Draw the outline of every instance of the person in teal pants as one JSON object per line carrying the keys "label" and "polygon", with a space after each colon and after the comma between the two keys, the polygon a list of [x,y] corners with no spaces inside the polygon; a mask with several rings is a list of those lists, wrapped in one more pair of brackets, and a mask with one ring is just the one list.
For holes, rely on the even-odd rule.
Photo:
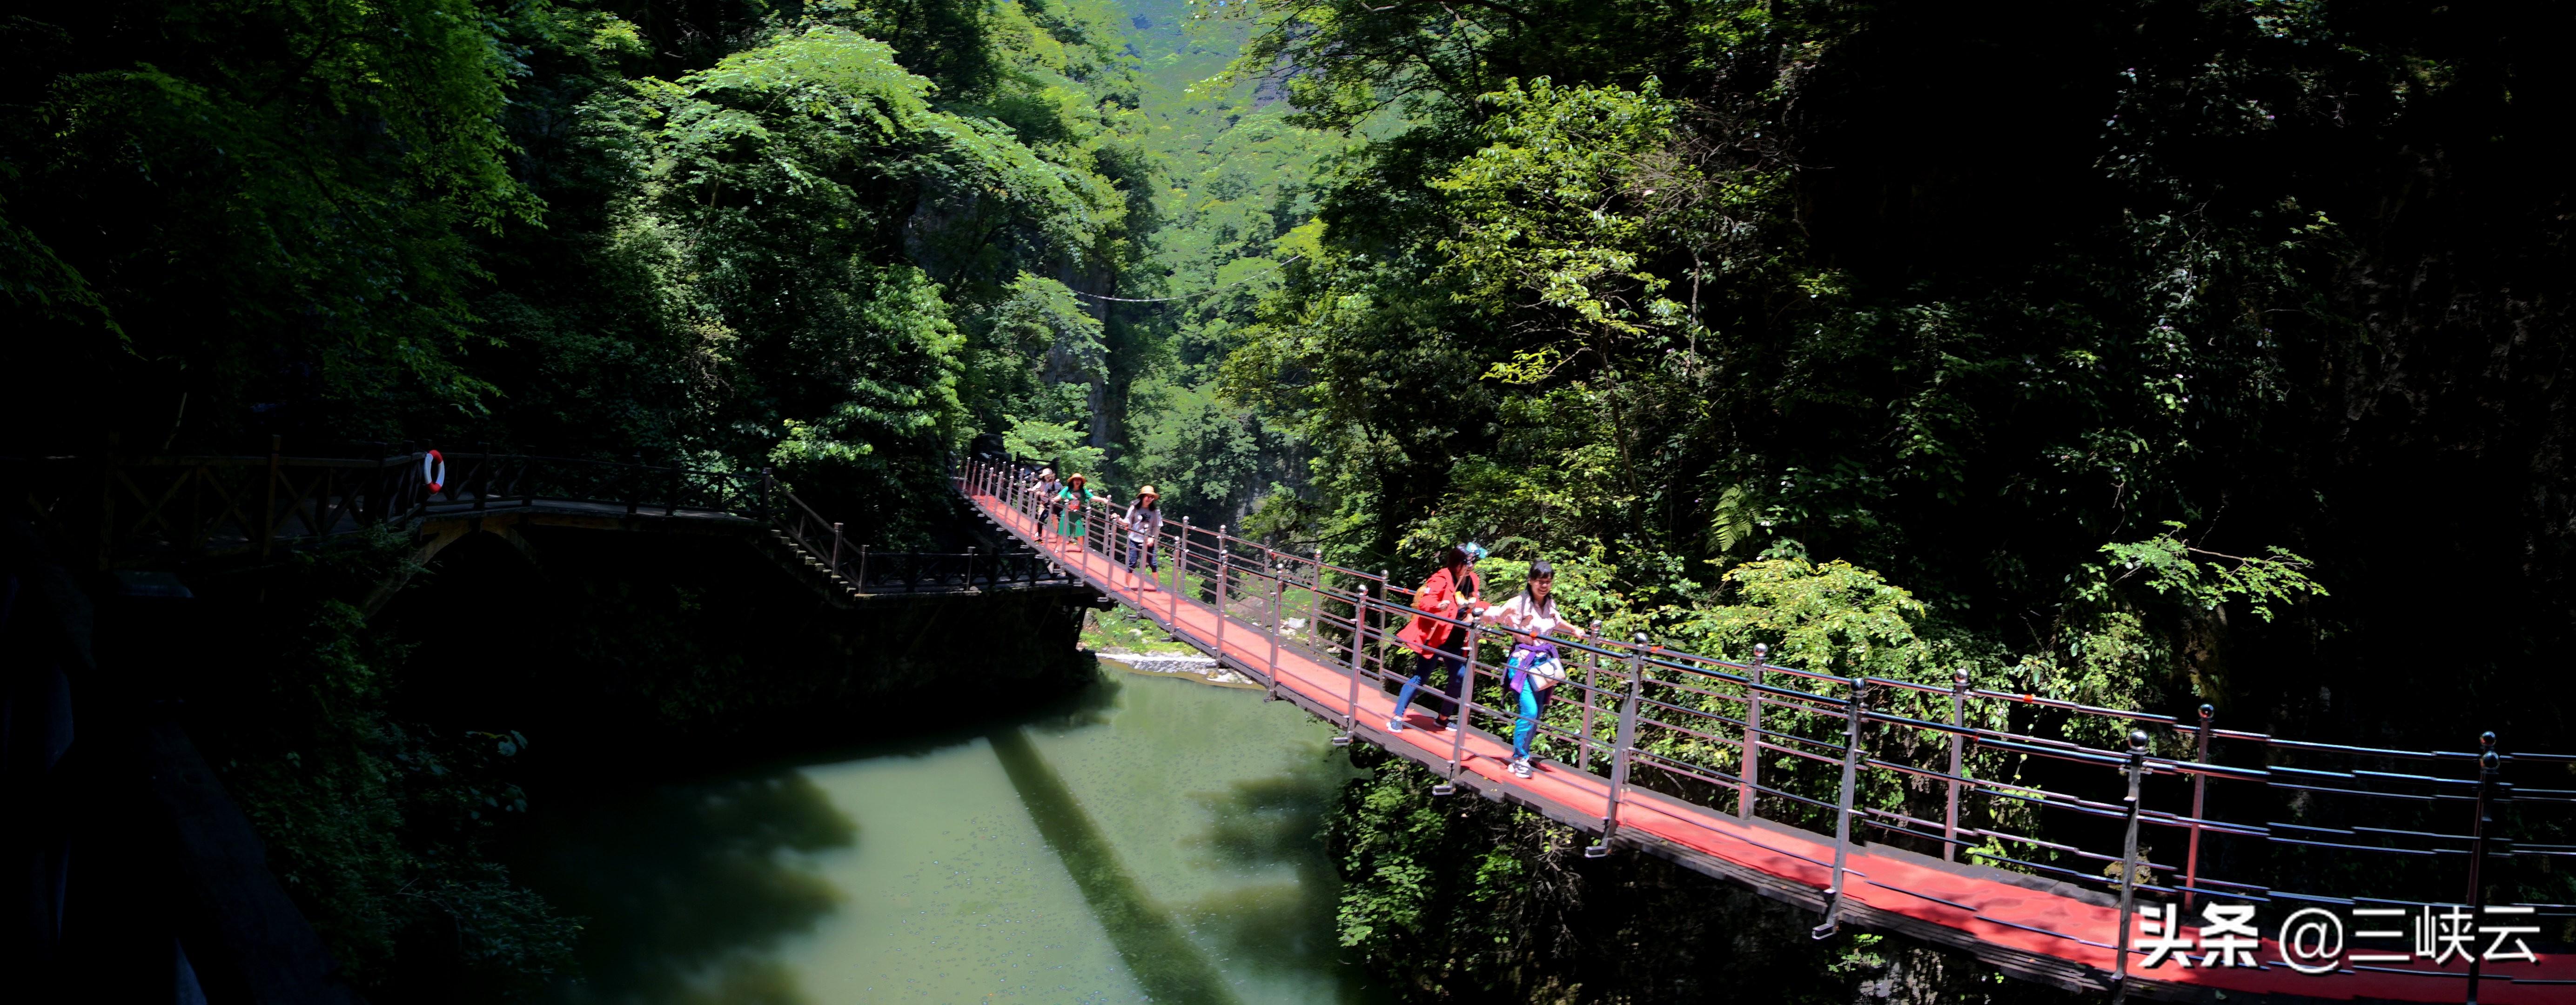
{"label": "person in teal pants", "polygon": [[1510,769],[1517,777],[1528,778],[1533,774],[1530,756],[1536,726],[1552,699],[1554,687],[1565,679],[1565,670],[1557,647],[1548,639],[1533,634],[1527,618],[1515,626],[1516,642],[1508,660],[1506,686],[1518,697],[1518,711],[1513,734],[1514,748]]}

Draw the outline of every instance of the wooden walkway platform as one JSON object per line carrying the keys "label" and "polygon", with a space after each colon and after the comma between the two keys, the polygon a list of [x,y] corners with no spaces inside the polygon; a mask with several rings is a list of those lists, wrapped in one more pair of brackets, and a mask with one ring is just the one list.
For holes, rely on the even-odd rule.
{"label": "wooden walkway platform", "polygon": [[[2034,875],[1943,860],[1876,843],[1857,842],[1846,852],[1849,883],[1839,906],[1843,920],[1966,952],[2017,976],[2073,989],[2111,990],[2118,939],[2117,902],[2103,893]],[[1263,627],[1162,589],[1139,588],[1109,556],[1059,540],[1041,541],[1031,518],[963,481],[960,488],[984,515],[1113,599],[1149,617],[1179,638],[1266,685],[1272,694],[1348,729],[1353,737],[1448,774],[1455,736],[1417,710],[1403,732],[1386,731],[1394,699],[1376,686],[1359,686],[1354,710],[1351,667],[1292,640],[1277,640]],[[1757,818],[1748,820],[1629,786],[1621,791],[1610,846],[1639,849],[1809,909],[1825,909],[1836,850],[1836,839]],[[2171,963],[2141,973],[2145,950],[2132,948],[2128,994],[2146,998],[2196,1000],[2258,995],[2290,999],[2459,1002],[2465,989],[2466,965],[2355,968],[2313,975],[2292,971],[2267,930],[2256,956],[2262,968],[2184,968]],[[1571,827],[1598,835],[1612,813],[1610,780],[1563,764],[1540,762],[1533,778],[1522,780],[1508,773],[1509,740],[1468,728],[1454,784],[1490,799],[1523,805]],[[2559,953],[2532,963],[2487,963],[2476,1000],[2507,1005],[2576,1004],[2576,958]]]}

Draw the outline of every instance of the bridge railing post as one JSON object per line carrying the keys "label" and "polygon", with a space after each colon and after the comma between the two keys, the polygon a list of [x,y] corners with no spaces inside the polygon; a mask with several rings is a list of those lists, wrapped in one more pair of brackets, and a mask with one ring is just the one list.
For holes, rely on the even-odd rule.
{"label": "bridge railing post", "polygon": [[864,544],[859,547],[859,555],[856,569],[855,586],[861,592],[865,592],[867,584],[867,570],[869,555],[869,547]]}
{"label": "bridge railing post", "polygon": [[[1356,711],[1361,679],[1366,671],[1364,653],[1367,645],[1369,593],[1365,582],[1354,587],[1353,615],[1349,659],[1350,674],[1344,734],[1333,739],[1334,746],[1349,746],[1356,734]],[[1320,615],[1322,578],[1319,565],[1317,584],[1318,590],[1317,611]],[[1319,629],[1318,638],[1322,637]]]}
{"label": "bridge railing post", "polygon": [[1598,842],[1585,848],[1583,854],[1588,858],[1600,858],[1608,854],[1618,826],[1622,797],[1628,781],[1635,739],[1638,708],[1644,674],[1644,653],[1649,641],[1645,633],[1634,634],[1629,663],[1629,681],[1621,704],[1615,746],[1612,752],[1612,768],[1601,837]]}
{"label": "bridge railing post", "polygon": [[1851,843],[1851,826],[1856,800],[1856,776],[1859,756],[1865,682],[1863,677],[1855,676],[1847,680],[1848,693],[1845,700],[1846,732],[1842,761],[1837,809],[1834,859],[1830,875],[1830,884],[1825,891],[1826,903],[1824,921],[1811,930],[1811,938],[1824,939],[1838,931],[1840,908],[1848,881],[1847,864]]}
{"label": "bridge railing post", "polygon": [[[2205,772],[2195,770],[2193,776],[2192,821],[2188,829],[2184,887],[2184,906],[2190,907],[2196,899],[2198,862],[2205,810],[2206,789],[2208,778]],[[2197,709],[2199,717],[2195,748],[2197,761],[2205,765],[2210,763],[2211,732],[2214,706],[2205,702]]]}
{"label": "bridge railing post", "polygon": [[2124,805],[2125,826],[2117,916],[2118,932],[2113,980],[2115,998],[2125,998],[2130,949],[2133,940],[2136,875],[2138,871],[2138,832],[2142,806],[2141,794],[2148,738],[2144,730],[2133,730],[2129,737],[2129,753],[2125,769],[2127,789]]}
{"label": "bridge railing post", "polygon": [[1217,553],[1217,576],[1213,598],[1216,616],[1215,639],[1215,650],[1221,669],[1225,656],[1225,631],[1228,617],[1229,602],[1228,595],[1231,576],[1231,549],[1227,543],[1228,534],[1226,525],[1221,525],[1213,540]]}
{"label": "bridge railing post", "polygon": [[[1393,619],[1400,616],[1392,609],[1395,604],[1394,591],[1389,588],[1383,569],[1374,580],[1377,600],[1371,611],[1376,617]],[[1384,662],[1387,655],[1382,648],[1374,657],[1374,665],[1371,671],[1373,685],[1383,692],[1387,669]]]}
{"label": "bridge railing post", "polygon": [[1748,821],[1757,816],[1761,742],[1761,710],[1763,702],[1760,690],[1763,684],[1768,651],[1767,644],[1756,643],[1747,671],[1745,730],[1739,760],[1739,817]]}
{"label": "bridge railing post", "polygon": [[776,481],[773,467],[762,467],[761,472],[761,482],[759,499],[757,504],[759,513],[766,519],[774,512],[773,505],[776,490]]}
{"label": "bridge railing post", "polygon": [[[2483,868],[2490,853],[2490,842],[2495,823],[2492,810],[2498,798],[2500,757],[2495,750],[2496,734],[2489,730],[2479,736],[2481,751],[2477,760],[2478,771],[2468,873],[2467,908],[2471,916],[2482,918],[2486,913],[2486,887],[2483,881]],[[2467,1005],[2477,1005],[2479,988],[2482,977],[2482,954],[2472,953],[2468,956],[2467,992],[2465,998]]]}
{"label": "bridge railing post", "polygon": [[1310,587],[1310,612],[1307,621],[1307,632],[1311,643],[1308,648],[1320,656],[1324,655],[1322,648],[1323,639],[1321,619],[1324,602],[1324,591],[1325,573],[1323,566],[1323,552],[1320,546],[1315,549]]}
{"label": "bridge railing post", "polygon": [[1181,593],[1187,589],[1187,567],[1190,549],[1190,536],[1192,529],[1192,518],[1185,515],[1183,519],[1173,552],[1174,576],[1174,587],[1169,598],[1169,626],[1174,637],[1178,638],[1182,628],[1177,616],[1177,604]]}
{"label": "bridge railing post", "polygon": [[1964,765],[1964,708],[1970,673],[1963,667],[1954,671],[1954,685],[1951,696],[1951,725],[1954,731],[1949,738],[1949,776],[1945,805],[1943,857],[1949,861],[1956,861],[1958,823]]}
{"label": "bridge railing post", "polygon": [[828,575],[837,576],[841,573],[840,556],[843,545],[843,522],[832,522],[832,543],[829,564],[827,570]]}
{"label": "bridge railing post", "polygon": [[1283,568],[1279,560],[1280,554],[1264,545],[1266,565],[1269,571],[1272,588],[1269,606],[1270,620],[1268,667],[1270,678],[1271,697],[1276,697],[1279,644],[1279,635],[1282,624],[1280,607],[1284,595]]}
{"label": "bridge railing post", "polygon": [[1464,737],[1471,728],[1478,666],[1480,641],[1472,615],[1459,630],[1465,631],[1464,660],[1453,683],[1457,689],[1453,729],[1453,747],[1447,762],[1448,774],[1446,780],[1431,789],[1434,796],[1452,795],[1456,789],[1455,782],[1463,762]]}
{"label": "bridge railing post", "polygon": [[[1577,745],[1578,771],[1588,771],[1589,750],[1598,741],[1594,734],[1595,702],[1601,653],[1594,649],[1587,651],[1586,683],[1582,693],[1581,728],[1582,742]],[[1596,619],[1591,622],[1587,638],[1597,646],[1601,640],[1602,621]]]}

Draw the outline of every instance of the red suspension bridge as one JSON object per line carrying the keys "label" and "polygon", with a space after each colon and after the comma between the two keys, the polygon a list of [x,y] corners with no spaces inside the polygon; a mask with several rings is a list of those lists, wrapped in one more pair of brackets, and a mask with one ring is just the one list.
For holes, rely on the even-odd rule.
{"label": "red suspension bridge", "polygon": [[[1538,727],[1544,756],[1528,780],[1506,770],[1517,707],[1500,692],[1491,629],[1469,624],[1461,729],[1389,732],[1392,629],[1423,613],[1386,577],[1279,551],[1217,529],[1168,524],[1158,544],[1172,564],[1146,589],[1113,560],[1124,539],[1108,511],[1090,513],[1085,541],[1042,540],[1025,470],[971,459],[957,470],[957,490],[1017,546],[948,554],[871,554],[766,473],[475,451],[442,457],[403,448],[349,458],[270,455],[14,461],[4,472],[19,515],[53,541],[93,555],[97,568],[140,568],[293,549],[383,528],[410,535],[422,560],[463,535],[535,525],[746,536],[835,602],[1030,589],[1083,591],[1114,600],[1343,731],[1438,772],[1437,792],[1514,802],[1595,837],[1587,855],[1638,849],[1821,913],[1820,938],[1846,922],[1964,951],[2024,979],[2143,997],[2208,1000],[2217,994],[2417,1002],[2576,1003],[2576,907],[2566,875],[2575,852],[2576,794],[2576,756],[2511,750],[2486,737],[2477,750],[2409,750],[2322,743],[2214,727],[2210,708],[2189,719],[1975,687],[1833,674],[1677,652],[1637,639],[1558,640],[1575,671]],[[2076,742],[2128,732],[2127,745]],[[2009,773],[1976,769],[2015,757]]]}
{"label": "red suspension bridge", "polygon": [[[1120,564],[1116,513],[1091,503],[1083,541],[1046,537],[1025,468],[971,459],[959,469],[956,486],[986,518],[1107,596],[1344,732],[1335,743],[1369,742],[1439,773],[1436,795],[1469,790],[1597,836],[1587,856],[1633,847],[1820,913],[1819,939],[1847,923],[1906,935],[1971,954],[2021,978],[2127,996],[2188,1000],[2249,993],[2282,998],[2533,1004],[2576,1002],[2576,956],[2561,942],[2576,906],[2517,897],[2576,864],[2576,846],[2513,839],[2567,831],[2576,791],[2517,785],[2506,776],[2576,778],[2576,755],[2499,751],[2491,734],[2477,751],[2402,750],[2311,742],[2215,727],[2206,704],[2195,721],[1974,687],[1963,670],[1948,685],[1814,672],[1682,653],[1636,640],[1557,640],[1575,673],[1538,730],[1550,754],[1526,780],[1507,771],[1516,705],[1501,693],[1492,629],[1468,622],[1460,728],[1389,731],[1392,630],[1423,612],[1386,578],[1186,523],[1167,524],[1158,544],[1170,568],[1142,584]],[[1992,752],[2061,769],[1977,778],[1971,752]],[[2026,725],[2045,716],[2065,735],[2128,734],[2126,747],[2091,747]],[[2342,890],[2295,889],[2296,877],[2343,877]],[[2400,897],[2431,884],[2457,900]],[[2183,848],[2180,862],[2157,860],[2155,846]],[[2246,864],[2236,878],[2218,876],[2217,862]],[[2104,788],[2088,796],[2045,786]]]}

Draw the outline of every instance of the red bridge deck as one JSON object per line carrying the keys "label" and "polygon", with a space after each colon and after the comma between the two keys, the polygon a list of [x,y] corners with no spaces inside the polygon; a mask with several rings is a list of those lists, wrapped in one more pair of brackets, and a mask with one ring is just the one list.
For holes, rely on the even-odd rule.
{"label": "red bridge deck", "polygon": [[[2118,938],[2116,903],[2105,895],[2041,877],[1932,858],[1889,846],[1858,841],[1848,854],[1849,887],[1840,910],[1854,924],[1902,933],[1970,953],[2020,977],[2072,988],[2109,989]],[[1330,722],[1344,722],[1352,686],[1349,667],[1320,661],[1297,642],[1274,641],[1262,626],[1228,616],[1220,636],[1218,612],[1197,601],[1116,585],[1127,576],[1109,557],[1064,541],[1038,542],[1034,521],[989,494],[968,493],[984,515],[1077,574],[1105,595],[1148,616],[1174,634]],[[1835,850],[1834,838],[1758,819],[1740,818],[1632,787],[1621,792],[1614,844],[1637,847],[1707,874],[1741,882],[1778,899],[1822,911]],[[2132,948],[2131,993],[2157,998],[2208,999],[2211,991],[2311,999],[2458,1002],[2465,996],[2467,965],[2353,969],[2308,976],[2288,968],[2268,932],[2255,956],[2263,968],[2184,968],[2172,962],[2141,972],[2145,951]],[[1522,780],[1508,773],[1509,741],[1470,728],[1455,781],[1491,799],[1516,802],[1578,829],[1599,833],[1609,812],[1610,781],[1567,765],[1541,762],[1534,778]],[[2478,998],[2503,1005],[2576,1004],[2576,958],[2561,954],[2528,963],[2486,963]],[[1425,728],[1386,732],[1394,699],[1376,686],[1359,688],[1354,736],[1445,772],[1454,734]],[[1411,723],[1428,728],[1430,717],[1415,713]]]}

